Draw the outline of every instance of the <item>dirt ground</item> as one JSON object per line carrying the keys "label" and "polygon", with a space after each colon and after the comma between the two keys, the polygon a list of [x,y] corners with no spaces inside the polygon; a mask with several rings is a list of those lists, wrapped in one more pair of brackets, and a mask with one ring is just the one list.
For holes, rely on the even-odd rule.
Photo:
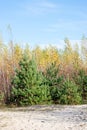
{"label": "dirt ground", "polygon": [[52,105],[50,106],[31,106],[24,108],[26,107],[20,108],[8,108],[0,109],[0,130],[87,130],[87,105],[83,105],[69,106],[56,105]]}

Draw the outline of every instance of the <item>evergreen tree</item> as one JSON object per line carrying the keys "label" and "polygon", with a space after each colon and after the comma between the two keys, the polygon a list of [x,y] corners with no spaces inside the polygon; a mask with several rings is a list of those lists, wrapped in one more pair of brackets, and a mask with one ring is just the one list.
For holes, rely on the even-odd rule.
{"label": "evergreen tree", "polygon": [[80,93],[78,91],[79,88],[78,87],[75,83],[68,78],[64,81],[61,91],[60,102],[60,104],[81,104],[82,100]]}
{"label": "evergreen tree", "polygon": [[59,103],[59,101],[61,94],[61,90],[63,78],[63,76],[59,76],[59,67],[56,66],[56,63],[53,63],[49,66],[48,67],[46,70],[46,73],[44,75],[44,79],[43,83],[48,86],[49,86],[51,96],[53,103]]}
{"label": "evergreen tree", "polygon": [[78,84],[79,88],[79,94],[80,92],[82,97],[83,103],[87,102],[87,75],[85,71],[81,69],[81,71],[80,69],[78,75],[75,80],[76,84]]}
{"label": "evergreen tree", "polygon": [[[45,94],[45,91],[50,91],[47,89],[42,89],[46,87],[45,86],[41,86],[42,80],[42,76],[40,72],[38,71],[36,63],[34,59],[30,60],[29,61],[29,57],[26,55],[24,55],[22,59],[19,63],[20,70],[19,68],[18,70],[17,68],[15,76],[12,81],[11,99],[11,101],[18,105],[26,105],[37,104],[41,103],[45,100],[49,99],[48,98],[49,96],[50,98],[49,92],[46,92],[46,94],[49,94],[47,95],[43,95]],[[47,97],[47,99],[45,98]]]}

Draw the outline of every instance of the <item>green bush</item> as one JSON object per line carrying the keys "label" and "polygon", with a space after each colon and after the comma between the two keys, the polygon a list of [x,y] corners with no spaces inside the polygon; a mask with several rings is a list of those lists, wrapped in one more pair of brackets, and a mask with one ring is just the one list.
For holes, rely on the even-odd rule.
{"label": "green bush", "polygon": [[59,67],[56,66],[56,63],[51,63],[53,64],[50,64],[46,70],[45,74],[44,75],[44,79],[43,83],[48,86],[49,86],[51,98],[53,103],[59,103],[59,101],[61,93],[61,88],[63,80],[63,76],[59,76]]}
{"label": "green bush", "polygon": [[18,89],[13,88],[13,93],[15,94],[14,99],[15,97],[15,105],[17,102],[17,105],[25,106],[26,105],[43,104],[46,104],[51,103],[51,98],[49,88],[46,86],[36,86],[34,87],[29,89],[25,88],[24,90]]}
{"label": "green bush", "polygon": [[77,80],[75,80],[79,87],[79,91],[81,94],[83,102],[84,104],[84,100],[87,100],[87,75],[84,70],[80,70],[76,79]]}
{"label": "green bush", "polygon": [[69,80],[70,79],[66,79],[66,80],[63,84],[61,91],[60,104],[81,104],[82,99],[80,93],[78,91],[78,87],[74,82]]}
{"label": "green bush", "polygon": [[0,105],[4,104],[4,98],[5,98],[4,94],[0,89]]}

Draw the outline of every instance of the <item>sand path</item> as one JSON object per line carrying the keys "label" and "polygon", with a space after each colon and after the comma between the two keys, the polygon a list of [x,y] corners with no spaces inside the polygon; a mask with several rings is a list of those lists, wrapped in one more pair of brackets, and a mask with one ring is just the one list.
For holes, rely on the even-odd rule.
{"label": "sand path", "polygon": [[87,130],[87,105],[83,105],[79,106],[80,105],[74,106],[65,106],[57,105],[53,105],[51,106],[32,106],[24,108],[12,108],[6,109],[8,108],[2,109],[0,109],[0,130]]}

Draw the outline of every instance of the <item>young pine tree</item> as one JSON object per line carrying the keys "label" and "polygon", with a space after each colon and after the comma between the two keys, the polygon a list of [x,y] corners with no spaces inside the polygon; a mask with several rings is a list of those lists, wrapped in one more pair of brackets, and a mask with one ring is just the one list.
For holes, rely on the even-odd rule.
{"label": "young pine tree", "polygon": [[42,103],[45,99],[46,100],[50,99],[50,96],[48,88],[45,86],[41,86],[42,81],[42,77],[41,73],[37,70],[37,66],[34,59],[30,60],[29,61],[29,57],[26,55],[25,54],[19,63],[19,66],[20,68],[16,70],[15,75],[13,78],[12,82],[11,97],[11,102],[12,102],[18,105],[29,105]]}
{"label": "young pine tree", "polygon": [[59,100],[61,95],[61,91],[63,79],[63,76],[60,76],[59,73],[59,67],[56,66],[56,63],[51,63],[53,64],[50,64],[46,70],[46,73],[44,75],[44,79],[43,83],[48,86],[49,86],[51,98],[54,104],[55,103],[59,103]]}

